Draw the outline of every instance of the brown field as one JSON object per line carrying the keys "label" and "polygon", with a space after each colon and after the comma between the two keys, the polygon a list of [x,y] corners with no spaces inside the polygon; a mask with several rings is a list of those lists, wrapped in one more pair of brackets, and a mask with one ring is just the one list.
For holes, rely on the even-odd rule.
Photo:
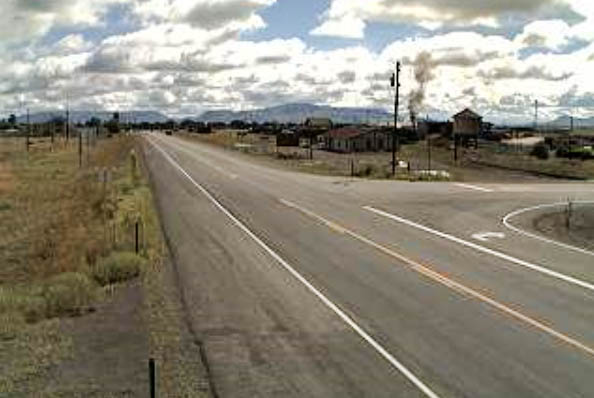
{"label": "brown field", "polygon": [[[138,149],[135,137],[123,135],[97,141],[88,154],[84,145],[83,167],[79,169],[77,141],[56,140],[53,145],[49,139],[32,139],[33,145],[26,151],[24,138],[0,138],[0,396],[26,396],[43,391],[42,396],[119,396],[126,391],[146,392],[148,385],[133,381],[146,374],[146,361],[151,354],[161,361],[164,377],[171,377],[185,365],[177,361],[165,365],[165,351],[172,352],[181,344],[182,316],[162,273],[166,272],[165,249],[148,182],[142,175],[141,159],[133,150]],[[115,377],[107,368],[115,349],[106,350],[105,344],[117,344],[119,353],[126,359]],[[140,227],[140,255],[134,254],[134,225],[138,220]],[[169,388],[172,397],[185,387],[178,377],[176,386]],[[164,332],[165,325],[181,325],[179,330]],[[88,334],[89,330],[102,330],[97,334]],[[122,324],[128,325],[122,335]]]}
{"label": "brown field", "polygon": [[[454,162],[452,149],[446,141],[437,139],[431,143],[431,170],[445,171],[450,174],[450,179],[456,181],[501,182],[548,180],[558,178],[589,180],[594,178],[594,161],[567,160],[558,158],[552,153],[548,160],[539,160],[525,152],[502,151],[496,143],[481,144],[478,150],[471,148],[459,148],[459,160]],[[248,154],[271,166],[315,174],[342,176],[352,176],[376,179],[391,178],[391,152],[342,154],[314,149],[313,161],[309,159],[309,149],[294,147],[276,148],[272,137],[270,142],[260,135],[250,134],[243,136],[232,130],[226,130],[207,135],[188,134],[183,132],[177,134],[184,139],[197,140]],[[411,180],[428,179],[421,173],[429,168],[427,141],[422,142],[402,146],[399,158],[410,164],[410,174],[406,168],[398,168],[397,179]]]}

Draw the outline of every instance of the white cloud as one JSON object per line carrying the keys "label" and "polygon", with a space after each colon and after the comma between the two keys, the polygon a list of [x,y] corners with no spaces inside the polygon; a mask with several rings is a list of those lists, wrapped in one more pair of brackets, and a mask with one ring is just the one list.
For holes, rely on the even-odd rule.
{"label": "white cloud", "polygon": [[365,25],[364,21],[354,15],[347,15],[340,18],[326,20],[319,26],[311,31],[310,34],[318,36],[332,36],[345,38],[360,39],[364,38]]}
{"label": "white cloud", "polygon": [[[529,23],[512,39],[499,35],[463,31],[463,24],[498,24],[498,17],[508,12],[535,13],[539,8],[552,6],[553,1],[543,0],[530,3],[524,0],[495,2],[425,0],[413,3],[402,0],[335,1],[312,34],[362,39],[367,25],[379,21],[387,22],[408,21],[436,28],[445,24],[457,27],[457,31],[425,37],[396,39],[377,53],[361,45],[322,50],[310,47],[306,41],[299,39],[249,41],[240,33],[263,27],[267,23],[257,14],[262,8],[274,4],[273,0],[131,0],[129,10],[139,20],[132,20],[132,32],[109,36],[97,43],[89,42],[76,27],[100,25],[109,6],[124,0],[101,0],[78,14],[74,13],[83,0],[57,0],[26,7],[11,0],[7,3],[14,13],[12,17],[0,16],[0,22],[25,14],[31,23],[15,26],[8,34],[6,26],[0,27],[0,40],[13,36],[26,43],[0,55],[0,107],[14,106],[22,94],[31,106],[43,109],[62,103],[67,93],[74,107],[161,109],[168,113],[198,112],[206,107],[248,108],[297,101],[306,101],[343,106],[380,106],[390,110],[393,99],[388,79],[397,59],[403,61],[401,101],[405,110],[409,93],[415,86],[412,63],[420,52],[430,52],[434,78],[428,85],[426,101],[422,113],[449,115],[463,107],[471,106],[488,115],[523,115],[527,104],[537,98],[550,104],[585,104],[593,98],[594,82],[591,73],[594,57],[594,2],[580,0],[554,1],[568,4],[587,19],[570,22],[561,15]],[[52,44],[39,39],[49,28],[69,25],[63,37]],[[17,29],[29,29],[26,35]]]}
{"label": "white cloud", "polygon": [[561,48],[569,43],[570,39],[574,38],[574,33],[571,27],[565,22],[561,20],[546,20],[544,21],[535,21],[525,26],[523,32],[514,39],[518,45],[528,48],[531,47],[543,47],[555,50],[560,50]]}
{"label": "white cloud", "polygon": [[233,22],[245,22],[251,19],[253,24],[263,25],[261,18],[254,15],[256,11],[274,4],[277,0],[147,0],[141,1],[137,0],[134,4],[134,11],[145,23],[164,22],[184,22],[196,27],[207,29],[217,29]]}
{"label": "white cloud", "polygon": [[361,37],[361,33],[366,22],[409,23],[417,23],[427,28],[436,29],[444,24],[459,25],[472,25],[497,26],[499,17],[507,13],[517,13],[534,14],[543,7],[559,5],[559,0],[525,0],[503,1],[449,0],[425,0],[412,2],[408,0],[369,0],[363,1],[341,0],[332,0],[329,10],[325,13],[323,23],[311,32],[315,34],[345,36],[349,31],[349,25],[353,25],[352,31],[357,33],[347,37]]}
{"label": "white cloud", "polygon": [[43,36],[53,27],[60,26],[91,26],[101,24],[101,18],[111,6],[125,0],[95,0],[91,1],[81,0],[54,0],[50,1],[20,0],[2,0],[2,13],[0,13],[0,42],[9,43],[22,43]]}
{"label": "white cloud", "polygon": [[85,40],[82,34],[71,34],[64,37],[54,44],[51,49],[51,53],[54,55],[66,55],[79,53],[87,51],[91,49],[93,45],[92,43]]}

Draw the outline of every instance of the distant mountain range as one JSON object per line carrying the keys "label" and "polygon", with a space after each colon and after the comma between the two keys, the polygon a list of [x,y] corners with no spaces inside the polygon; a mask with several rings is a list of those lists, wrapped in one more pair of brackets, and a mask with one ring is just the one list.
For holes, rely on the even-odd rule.
{"label": "distant mountain range", "polygon": [[[300,123],[311,117],[320,117],[329,118],[338,123],[362,123],[366,122],[377,123],[385,123],[392,120],[392,115],[381,109],[367,108],[338,108],[327,106],[320,106],[302,103],[304,104],[289,104],[254,110],[237,112],[228,110],[208,111],[197,117],[174,118],[156,111],[142,111],[120,112],[120,118],[122,122],[130,121],[156,123],[174,119],[179,121],[187,119],[206,122],[224,122],[228,123],[235,120],[259,122]],[[83,123],[95,117],[103,121],[111,120],[114,112],[70,111],[70,119],[72,123]],[[57,118],[65,118],[67,114],[63,111],[50,111],[30,114],[30,123],[44,123]],[[16,118],[19,123],[26,123],[26,115],[21,115]]]}
{"label": "distant mountain range", "polygon": [[[157,111],[132,111],[130,112],[120,112],[120,120],[123,122],[147,122],[152,123],[165,122],[171,118]],[[87,111],[70,111],[70,121],[73,123],[84,123],[95,117],[103,121],[107,121],[112,119],[114,113],[103,111],[99,112]],[[51,111],[49,112],[44,112],[34,113],[29,116],[31,123],[44,123],[59,118],[66,119],[66,111]],[[26,123],[27,119],[26,115],[21,115],[17,117],[17,122],[22,123]]]}
{"label": "distant mountain range", "polygon": [[[330,118],[334,123],[364,123],[385,124],[393,121],[393,114],[382,109],[321,106],[305,103],[294,103],[247,111],[238,111],[224,110],[208,111],[196,117],[175,118],[157,111],[142,111],[120,112],[120,121],[159,123],[172,119],[179,121],[187,119],[206,122],[224,122],[228,123],[234,120],[251,121],[256,122],[303,123],[307,118],[314,117]],[[70,120],[74,123],[84,123],[94,117],[107,121],[112,119],[114,112],[70,111]],[[30,114],[31,123],[44,123],[56,118],[65,118],[65,111],[54,111]],[[540,125],[549,128],[569,128],[571,124],[570,116],[564,115],[554,120]],[[575,129],[584,128],[594,128],[594,117],[589,118],[574,118],[574,125]],[[20,115],[16,120],[22,123],[26,122],[26,115]],[[401,118],[400,123],[407,122]]]}
{"label": "distant mountain range", "polygon": [[206,112],[200,116],[197,120],[205,122],[230,122],[234,120],[253,121],[260,123],[265,122],[294,123],[301,123],[310,117],[328,118],[337,123],[362,123],[366,122],[375,123],[385,123],[392,120],[393,116],[389,113],[381,109],[369,108],[345,108],[325,106],[321,106],[303,103],[295,103],[248,111],[231,111],[227,110],[211,111]]}

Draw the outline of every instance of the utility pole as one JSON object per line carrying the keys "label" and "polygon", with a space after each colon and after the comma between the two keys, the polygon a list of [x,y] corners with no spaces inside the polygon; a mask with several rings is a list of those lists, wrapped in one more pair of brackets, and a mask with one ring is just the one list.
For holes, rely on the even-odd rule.
{"label": "utility pole", "polygon": [[79,163],[79,168],[83,167],[82,166],[82,129],[78,129],[78,145]]}
{"label": "utility pole", "polygon": [[427,134],[427,138],[428,154],[428,174],[429,178],[430,178],[432,174],[431,171],[431,138],[430,134]]}
{"label": "utility pole", "polygon": [[392,176],[396,176],[396,156],[397,146],[399,152],[399,142],[397,143],[398,138],[397,127],[398,116],[399,100],[399,94],[400,82],[399,78],[401,67],[400,61],[398,61],[396,65],[396,73],[391,75],[391,86],[395,88],[394,121],[394,127],[392,137]]}
{"label": "utility pole", "polygon": [[69,141],[70,131],[70,121],[69,102],[67,103],[66,120],[66,139],[67,143]]}
{"label": "utility pole", "polygon": [[87,160],[87,165],[91,164],[90,163],[90,137],[92,129],[92,127],[88,129],[85,129],[86,144]]}
{"label": "utility pole", "polygon": [[30,143],[30,135],[31,131],[30,120],[30,112],[28,107],[26,111],[27,113],[27,126],[26,145],[26,150],[29,151]]}

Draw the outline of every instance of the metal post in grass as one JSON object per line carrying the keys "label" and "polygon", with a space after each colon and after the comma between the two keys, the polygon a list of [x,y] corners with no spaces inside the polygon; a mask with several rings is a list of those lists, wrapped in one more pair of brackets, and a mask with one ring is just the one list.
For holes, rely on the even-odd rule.
{"label": "metal post in grass", "polygon": [[139,221],[137,220],[135,224],[135,253],[138,254],[139,254]]}
{"label": "metal post in grass", "polygon": [[156,368],[155,361],[152,357],[149,360],[149,373],[150,393],[150,397],[152,398],[156,398]]}
{"label": "metal post in grass", "polygon": [[82,130],[79,130],[78,133],[78,146],[79,164],[79,168],[82,167]]}
{"label": "metal post in grass", "polygon": [[29,151],[30,145],[31,126],[30,123],[30,112],[28,107],[26,113],[27,124],[26,143],[26,150]]}

